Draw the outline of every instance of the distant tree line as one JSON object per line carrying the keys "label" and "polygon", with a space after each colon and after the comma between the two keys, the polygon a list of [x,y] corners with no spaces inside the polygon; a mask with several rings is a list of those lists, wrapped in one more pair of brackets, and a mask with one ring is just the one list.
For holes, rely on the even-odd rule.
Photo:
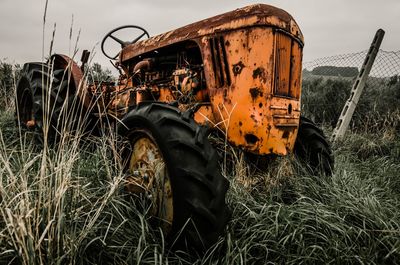
{"label": "distant tree line", "polygon": [[98,63],[93,63],[93,65],[92,65],[87,68],[88,72],[88,79],[89,83],[93,83],[110,82],[114,81],[111,71],[109,69],[105,69]]}
{"label": "distant tree line", "polygon": [[359,71],[357,67],[347,67],[327,66],[318,66],[316,67],[310,71],[306,69],[304,70],[303,74],[308,75],[312,74],[313,75],[328,76],[349,77],[354,77],[358,75]]}

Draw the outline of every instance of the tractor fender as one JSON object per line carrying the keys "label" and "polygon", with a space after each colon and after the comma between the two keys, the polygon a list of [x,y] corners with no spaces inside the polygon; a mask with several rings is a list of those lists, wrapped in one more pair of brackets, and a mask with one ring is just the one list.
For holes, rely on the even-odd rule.
{"label": "tractor fender", "polygon": [[71,74],[71,79],[74,83],[76,90],[77,94],[84,106],[88,109],[90,109],[90,98],[87,92],[86,85],[84,78],[84,74],[82,70],[78,65],[73,59],[66,55],[60,54],[53,54],[49,59],[49,63],[53,65],[53,68],[61,69],[68,69]]}

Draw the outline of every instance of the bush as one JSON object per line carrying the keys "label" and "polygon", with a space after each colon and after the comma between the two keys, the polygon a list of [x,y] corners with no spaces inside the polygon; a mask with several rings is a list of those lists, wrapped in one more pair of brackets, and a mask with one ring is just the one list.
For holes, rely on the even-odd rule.
{"label": "bush", "polygon": [[21,70],[20,66],[17,64],[13,65],[9,63],[1,61],[0,62],[0,110],[4,110],[7,109],[13,104],[14,100],[14,88],[19,78],[19,74]]}
{"label": "bush", "polygon": [[[398,79],[393,77],[389,79],[375,78],[369,78],[357,106],[350,125],[352,129],[359,132],[364,131],[376,132],[381,131],[391,131],[397,133],[400,131],[400,107],[397,102],[400,102],[400,83]],[[314,119],[316,123],[329,125],[334,128],[346,101],[349,97],[353,82],[352,80],[341,78],[328,78],[309,76],[303,80],[302,101],[302,106],[303,114]]]}
{"label": "bush", "polygon": [[327,124],[333,127],[335,126],[345,102],[347,100],[351,86],[351,81],[344,79],[325,79],[321,77],[317,78],[311,78],[303,80],[302,89],[302,115],[312,118],[317,124]]}

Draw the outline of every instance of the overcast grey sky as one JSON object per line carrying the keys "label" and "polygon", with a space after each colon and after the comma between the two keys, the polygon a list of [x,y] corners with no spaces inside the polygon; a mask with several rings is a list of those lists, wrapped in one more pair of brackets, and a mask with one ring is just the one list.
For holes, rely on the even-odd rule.
{"label": "overcast grey sky", "polygon": [[[382,45],[383,49],[391,51],[400,50],[400,0],[287,0],[254,1],[248,0],[232,0],[228,1],[204,0],[193,1],[169,0],[49,0],[47,14],[45,36],[45,49],[48,53],[54,22],[57,26],[54,47],[54,52],[68,54],[70,45],[75,43],[70,44],[69,35],[72,18],[74,16],[73,29],[74,41],[79,30],[81,31],[78,46],[80,50],[96,47],[106,33],[117,26],[128,24],[134,24],[143,26],[149,31],[150,35],[156,35],[196,21],[254,3],[263,3],[273,5],[288,11],[298,23],[305,37],[304,61],[309,61],[317,58],[339,54],[355,52],[368,49],[370,43],[376,30],[382,27],[386,32],[385,38]],[[0,0],[0,59],[6,58],[10,62],[22,63],[28,61],[40,61],[42,54],[42,25],[45,0]],[[107,66],[108,61],[97,48],[97,54],[93,60]]]}

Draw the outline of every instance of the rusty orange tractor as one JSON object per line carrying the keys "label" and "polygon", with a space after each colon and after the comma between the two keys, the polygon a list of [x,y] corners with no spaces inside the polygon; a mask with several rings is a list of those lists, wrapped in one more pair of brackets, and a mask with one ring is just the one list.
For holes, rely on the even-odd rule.
{"label": "rusty orange tractor", "polygon": [[[219,130],[231,145],[256,156],[285,155],[293,153],[306,162],[312,171],[320,170],[331,175],[333,164],[330,148],[321,130],[300,114],[303,35],[293,18],[283,10],[267,5],[257,4],[220,15],[159,35],[152,37],[141,27],[130,25],[114,29],[105,36],[101,44],[103,53],[114,61],[113,65],[121,72],[116,83],[87,84],[84,70],[88,55],[87,51],[83,53],[81,66],[65,55],[54,55],[45,63],[28,63],[24,65],[23,73],[17,89],[17,113],[21,124],[30,130],[47,131],[47,140],[57,138],[68,120],[67,130],[78,128],[78,121],[84,120],[84,132],[102,132],[107,126],[116,127],[117,132],[130,143],[129,152],[121,152],[127,163],[126,170],[127,188],[131,193],[146,194],[151,201],[150,212],[158,221],[167,238],[173,240],[179,234],[183,240],[197,247],[207,247],[214,243],[223,231],[229,216],[225,198],[229,183],[221,174],[217,152],[208,139],[210,131]],[[130,28],[141,33],[132,37],[133,41],[123,41],[116,32]],[[122,48],[117,55],[110,55],[104,50],[108,41],[116,41]]]}

